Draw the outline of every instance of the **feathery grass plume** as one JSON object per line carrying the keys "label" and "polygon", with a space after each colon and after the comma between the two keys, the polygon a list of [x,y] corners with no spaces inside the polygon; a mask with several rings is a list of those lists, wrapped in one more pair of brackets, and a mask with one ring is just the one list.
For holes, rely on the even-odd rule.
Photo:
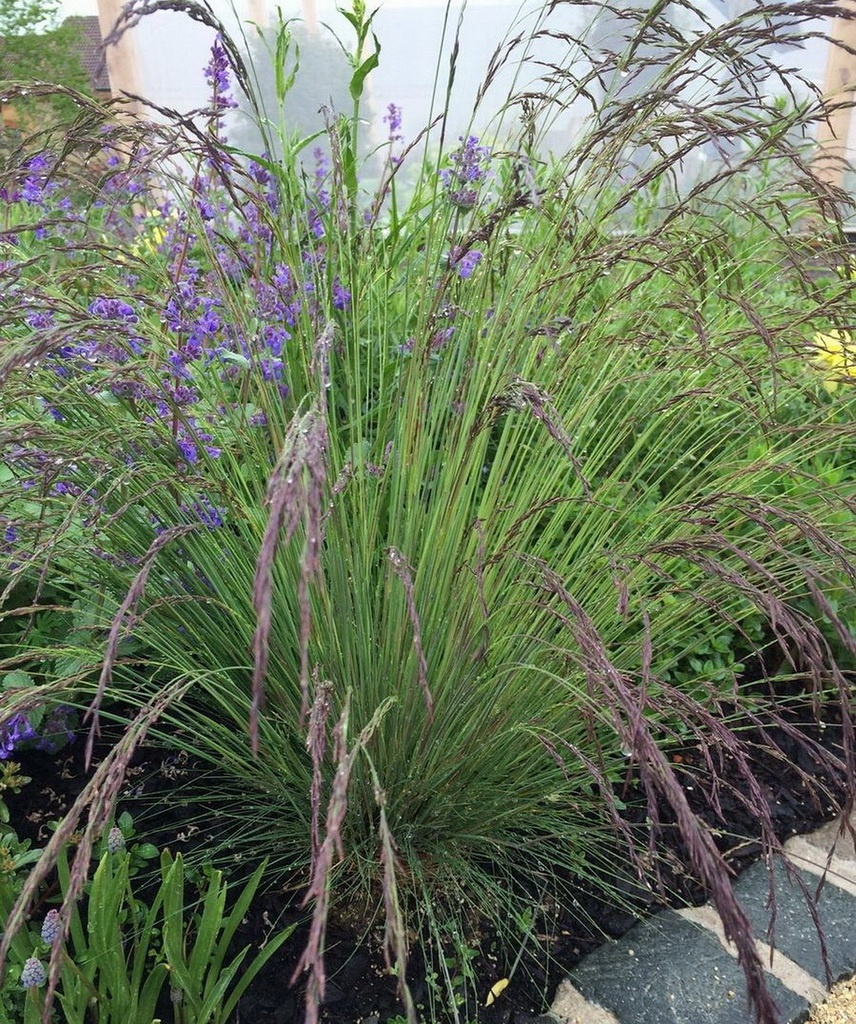
{"label": "feathery grass plume", "polygon": [[644,687],[637,693],[632,681],[621,673],[612,662],[595,624],[545,563],[534,562],[534,567],[540,575],[545,591],[558,597],[567,612],[550,609],[573,635],[578,646],[580,664],[593,697],[601,702],[612,717],[615,730],[631,752],[639,769],[641,781],[648,798],[648,813],[654,823],[658,822],[657,800],[664,797],[673,812],[693,868],[710,893],[722,921],[726,938],[733,942],[746,975],[750,999],[759,1021],[775,1024],[779,1012],[764,981],[764,967],[752,936],[751,926],[729,883],[729,871],[708,830],[703,827],[691,807],[674,769],[653,736],[644,716],[647,701]]}
{"label": "feathery grass plume", "polygon": [[380,844],[379,857],[383,874],[382,881],[385,921],[383,951],[387,969],[396,974],[398,981],[398,992],[405,1007],[408,1024],[417,1024],[418,1016],[406,979],[408,956],[406,924],[399,900],[397,873],[402,869],[397,856],[395,841],[390,829],[386,813],[386,795],[380,787],[378,777],[370,758],[366,753],[374,785],[374,795],[379,814],[378,823],[378,833]]}
{"label": "feathery grass plume", "polygon": [[326,975],[324,964],[324,947],[332,881],[331,875],[335,869],[337,860],[341,862],[345,856],[342,832],[348,808],[348,792],[355,760],[363,752],[392,703],[392,698],[378,708],[373,718],[362,730],[352,746],[348,749],[348,732],[350,709],[350,695],[346,694],[339,719],[333,731],[333,757],[336,767],[325,820],[325,835],[314,861],[310,883],[303,900],[303,905],[313,904],[312,920],[306,946],[294,971],[292,983],[304,972],[308,972],[306,1003],[306,1024],[317,1024],[319,1010],[325,993]]}
{"label": "feathery grass plume", "polygon": [[298,589],[300,612],[300,663],[301,721],[309,712],[308,683],[308,651],[311,614],[308,591],[311,579],[318,572],[326,476],[327,430],[322,400],[305,414],[295,416],[269,484],[267,502],[270,512],[257,564],[253,598],[258,621],[253,643],[254,656],[253,699],[249,726],[253,753],[258,751],[258,716],[263,700],[263,688],[269,653],[268,644],[271,622],[273,564],[280,537],[284,530],[287,543],[302,521],[305,526],[306,537]]}
{"label": "feathery grass plume", "polygon": [[326,681],[319,681],[317,670],[313,674],[313,683],[314,695],[308,723],[306,744],[312,760],[312,781],[310,793],[311,814],[310,835],[312,847],[312,864],[314,865],[319,855],[321,843],[320,834],[320,807],[323,782],[323,766],[326,750],[326,725],[330,711],[331,684]]}
{"label": "feathery grass plume", "polygon": [[[850,702],[854,668],[856,492],[853,389],[826,390],[811,340],[852,323],[852,282],[808,268],[801,227],[831,213],[822,244],[842,242],[833,194],[813,177],[802,135],[826,110],[808,84],[776,67],[775,48],[804,43],[834,3],[757,4],[726,25],[692,6],[598,4],[595,23],[559,19],[592,6],[553,2],[516,23],[490,63],[476,118],[514,65],[516,78],[495,119],[467,129],[453,155],[435,151],[435,130],[371,191],[356,177],[356,125],[330,117],[332,168],[321,184],[300,172],[301,139],[281,138],[281,160],[234,152],[202,124],[161,111],[167,123],[100,131],[83,122],[48,173],[25,151],[0,184],[12,197],[0,210],[0,328],[4,336],[0,479],[1,663],[31,671],[41,693],[98,710],[164,708],[156,736],[212,767],[200,805],[222,825],[215,857],[273,851],[271,865],[313,905],[309,942],[297,973],[308,972],[308,1014],[318,1016],[327,923],[346,907],[384,918],[385,951],[402,981],[409,951],[434,958],[450,1004],[432,1008],[438,1019],[460,1013],[446,957],[451,932],[473,943],[486,917],[524,968],[541,901],[570,901],[581,884],[617,898],[615,846],[628,843],[631,871],[656,886],[665,832],[684,836],[690,868],[715,898],[739,948],[758,1019],[774,1013],[715,832],[691,811],[682,787],[690,784],[713,818],[735,801],[758,821],[764,853],[781,850],[753,761],[757,746],[779,759],[794,742],[819,764],[814,794],[851,806],[856,772]],[[807,715],[842,718],[842,751],[826,751],[797,725]],[[587,109],[564,153],[551,157],[547,138],[561,112]],[[132,10],[185,10],[212,27],[211,9],[157,1]],[[671,756],[699,746],[698,765],[677,767]],[[457,265],[476,250],[483,256],[468,278]],[[450,78],[466,56],[461,35]]]}

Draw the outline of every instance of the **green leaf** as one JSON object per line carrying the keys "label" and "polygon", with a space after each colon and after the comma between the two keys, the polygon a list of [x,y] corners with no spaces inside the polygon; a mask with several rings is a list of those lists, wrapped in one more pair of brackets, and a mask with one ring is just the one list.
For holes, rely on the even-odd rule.
{"label": "green leaf", "polygon": [[375,48],[375,52],[365,59],[355,71],[350,81],[349,88],[352,99],[355,101],[359,100],[363,91],[364,81],[367,75],[379,65],[380,44],[376,36],[373,33],[373,37]]}
{"label": "green leaf", "polygon": [[36,685],[34,679],[28,672],[21,670],[15,670],[5,674],[2,678],[2,685],[4,689],[15,689],[29,687]]}
{"label": "green leaf", "polygon": [[204,990],[212,981],[209,961],[222,925],[227,889],[222,880],[222,872],[212,871],[208,874],[207,887],[203,901],[202,912],[197,924],[194,943],[189,959],[189,969],[192,975],[201,982],[205,979]]}

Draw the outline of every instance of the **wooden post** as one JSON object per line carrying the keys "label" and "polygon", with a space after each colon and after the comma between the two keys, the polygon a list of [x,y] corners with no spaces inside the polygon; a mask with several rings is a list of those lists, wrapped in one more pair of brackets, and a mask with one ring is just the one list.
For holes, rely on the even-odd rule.
{"label": "wooden post", "polygon": [[[142,81],[138,55],[133,35],[133,28],[123,35],[118,42],[105,48],[105,56],[112,94],[115,99],[127,93],[139,96],[143,95]],[[97,0],[99,23],[102,39],[106,39],[117,23],[123,7],[123,0]],[[142,115],[141,105],[135,101],[126,101],[123,109],[133,116],[138,117]]]}
{"label": "wooden post", "polygon": [[[834,104],[853,100],[856,89],[856,57],[835,44],[835,40],[856,50],[856,20],[840,17],[833,19],[830,34],[833,41],[830,46],[823,88],[824,97]],[[813,163],[814,170],[821,179],[832,185],[841,187],[843,179],[851,121],[851,107],[838,108],[831,111],[828,120],[818,123],[817,150]],[[841,6],[856,12],[856,2],[852,0],[841,0]]]}

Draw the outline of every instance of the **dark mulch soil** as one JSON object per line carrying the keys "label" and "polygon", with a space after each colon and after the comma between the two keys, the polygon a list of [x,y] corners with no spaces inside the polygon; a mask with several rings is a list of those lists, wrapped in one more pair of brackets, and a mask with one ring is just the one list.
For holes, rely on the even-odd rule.
{"label": "dark mulch soil", "polygon": [[[575,885],[575,906],[552,906],[536,926],[542,941],[540,954],[522,960],[510,984],[491,1007],[462,1006],[460,1020],[496,1024],[523,1024],[545,1008],[565,972],[608,937],[619,937],[639,918],[664,904],[703,903],[706,893],[684,870],[682,844],[666,825],[663,851],[668,895],[665,899],[653,890],[628,881],[627,897],[635,912],[605,904],[585,885]],[[371,933],[361,943],[344,924],[330,922],[326,962],[329,981],[322,1018],[328,1024],[377,1024],[402,1011],[380,949],[381,936]],[[270,931],[272,922],[301,921],[294,935],[269,963],[241,1003],[238,1021],[256,1024],[290,1024],[301,1020],[302,985],[288,985],[306,938],[305,916],[298,908],[300,894],[272,892],[255,902],[242,929],[241,944],[256,942]],[[798,769],[836,788],[802,747],[782,736],[776,736],[791,763],[768,754],[760,744],[753,762],[780,838],[808,831],[832,817],[835,809],[828,800],[818,800],[805,784]],[[17,758],[33,781],[16,797],[8,797],[13,824],[20,834],[42,844],[48,835],[46,824],[66,811],[83,786],[82,740],[55,756],[26,751]],[[723,786],[722,801],[728,828],[717,840],[737,873],[760,856],[757,819]],[[193,765],[162,751],[143,750],[134,764],[129,788],[170,795],[177,783],[193,777]],[[484,993],[509,971],[518,951],[505,949],[486,925],[477,938],[478,955],[472,965],[475,977],[483,982]],[[174,799],[161,804],[152,840],[176,851],[192,844],[194,828],[186,823],[187,812]],[[708,819],[691,770],[703,761],[697,748],[690,747],[674,757],[676,763],[687,768],[685,790],[702,816]],[[413,951],[408,976],[415,1003],[429,1005],[424,965],[417,949]],[[842,729],[832,720],[824,726],[805,726],[805,731],[828,750],[838,749]],[[627,863],[626,854],[616,850],[615,864]]]}

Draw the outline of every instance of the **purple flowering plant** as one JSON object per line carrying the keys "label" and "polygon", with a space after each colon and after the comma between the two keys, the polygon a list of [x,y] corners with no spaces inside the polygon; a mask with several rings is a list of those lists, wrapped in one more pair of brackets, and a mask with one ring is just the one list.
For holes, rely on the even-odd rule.
{"label": "purple flowering plant", "polygon": [[[96,151],[107,166],[84,203],[60,208],[72,173],[25,163],[10,176],[0,244],[0,324],[10,341],[0,354],[0,578],[3,628],[32,605],[37,628],[4,633],[0,668],[16,675],[15,702],[0,712],[6,755],[35,742],[61,707],[89,708],[71,729],[88,752],[102,717],[133,706],[128,742],[98,775],[97,812],[107,823],[136,743],[166,714],[161,741],[188,745],[218,776],[208,799],[250,859],[260,843],[276,852],[268,870],[303,879],[314,923],[303,960],[311,1022],[324,995],[323,936],[328,914],[361,901],[385,920],[385,952],[402,980],[410,934],[441,950],[446,928],[473,938],[472,921],[486,914],[514,950],[540,931],[511,935],[538,890],[547,902],[573,898],[574,877],[602,883],[625,841],[624,862],[656,881],[657,808],[670,808],[690,851],[687,869],[714,891],[764,1015],[755,947],[732,895],[714,831],[686,799],[687,778],[716,815],[718,750],[734,753],[743,793],[771,850],[778,844],[738,729],[780,722],[776,689],[804,678],[805,714],[833,705],[850,731],[849,707],[829,683],[853,670],[853,471],[842,465],[842,438],[853,435],[852,395],[809,388],[796,327],[847,310],[844,290],[829,299],[781,270],[791,266],[785,202],[805,171],[776,127],[782,114],[759,93],[749,114],[737,103],[694,121],[699,146],[709,144],[714,116],[724,132],[773,147],[785,177],[747,207],[745,178],[719,167],[686,195],[653,192],[626,149],[638,137],[678,175],[663,113],[611,94],[566,160],[533,160],[528,120],[502,151],[479,129],[467,130],[450,153],[388,160],[369,191],[359,161],[365,79],[379,59],[370,13],[358,2],[346,14],[354,33],[350,112],[330,119],[326,150],[301,168],[293,140],[270,138],[251,160],[224,143],[221,121],[241,68],[220,36],[204,74],[212,94],[207,132],[139,125],[106,127]],[[665,34],[662,94],[681,99],[675,32]],[[698,774],[685,774],[669,756],[690,743],[713,752]],[[826,767],[844,792],[855,776],[853,748]],[[387,107],[387,145],[404,142],[400,108]],[[715,59],[754,41],[739,23]],[[745,665],[761,665],[765,687],[752,689]],[[185,170],[170,161],[179,137]],[[50,694],[38,722],[35,695]]]}

